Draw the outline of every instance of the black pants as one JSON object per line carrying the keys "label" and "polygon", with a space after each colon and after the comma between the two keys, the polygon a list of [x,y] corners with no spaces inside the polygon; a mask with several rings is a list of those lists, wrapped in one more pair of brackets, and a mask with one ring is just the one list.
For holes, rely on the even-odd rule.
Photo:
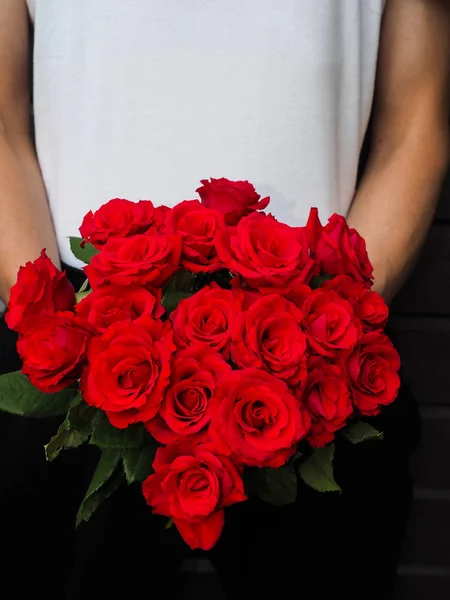
{"label": "black pants", "polygon": [[[413,400],[404,386],[395,408],[388,411],[384,442],[375,442],[357,447],[340,447],[337,452],[335,465],[342,494],[319,494],[301,484],[297,501],[294,505],[275,507],[255,499],[226,509],[224,531],[216,547],[210,553],[196,553],[208,557],[216,568],[229,599],[290,599],[308,597],[323,599],[343,595],[346,599],[387,600],[392,597],[397,567],[412,500],[412,486],[408,465],[413,433],[417,436],[418,421]],[[91,589],[92,598],[103,598],[128,593],[128,597],[180,598],[177,579],[173,576],[183,557],[196,555],[189,552],[174,528],[165,532],[165,519],[152,515],[142,499],[139,488],[120,491],[102,507],[91,523],[79,531],[75,567],[71,575],[69,600],[82,600],[85,589]],[[106,587],[105,597],[99,592]]]}
{"label": "black pants", "polygon": [[[298,499],[294,505],[275,507],[254,499],[226,510],[224,533],[208,556],[217,569],[229,599],[300,598],[307,594],[319,599],[344,594],[346,599],[391,599],[398,560],[412,499],[412,486],[409,470],[409,457],[417,442],[419,423],[415,403],[408,388],[403,384],[399,399],[387,410],[383,419],[384,440],[355,447],[338,447],[335,463],[337,480],[342,489],[342,494],[319,494],[300,484]],[[75,515],[96,463],[96,449],[88,446],[62,453],[54,463],[45,463],[43,446],[56,431],[60,419],[36,421],[0,414],[0,572],[3,590],[19,599],[43,595],[47,600],[80,600],[122,598],[181,598],[176,572],[183,558],[202,554],[189,551],[175,529],[164,530],[165,519],[152,515],[137,486],[120,490],[101,506],[90,522],[74,530]],[[15,350],[15,337],[0,319],[0,373],[15,370],[20,366]]]}

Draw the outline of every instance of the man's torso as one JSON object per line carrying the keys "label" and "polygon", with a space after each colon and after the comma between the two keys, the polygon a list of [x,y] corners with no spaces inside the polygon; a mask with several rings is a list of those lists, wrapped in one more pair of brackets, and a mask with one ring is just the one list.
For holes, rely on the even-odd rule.
{"label": "man's torso", "polygon": [[316,205],[325,219],[332,211],[346,213],[353,194],[360,149],[371,108],[383,0],[188,0],[27,0],[35,26],[34,51],[34,105],[37,148],[63,258],[73,265],[66,237],[75,234],[83,215],[113,197],[144,198],[170,205],[193,195],[200,179],[212,176],[251,180],[261,194],[272,196],[271,211],[279,218],[291,224],[302,224],[311,205]]}

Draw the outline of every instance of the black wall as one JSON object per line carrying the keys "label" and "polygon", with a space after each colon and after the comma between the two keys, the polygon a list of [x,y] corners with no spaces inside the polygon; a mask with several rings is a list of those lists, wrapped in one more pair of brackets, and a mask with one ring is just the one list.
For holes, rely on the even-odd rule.
{"label": "black wall", "polygon": [[413,470],[415,481],[415,498],[411,518],[399,573],[397,600],[448,600],[450,596],[450,172],[443,189],[437,214],[420,258],[409,280],[392,305],[392,317],[391,324],[397,347],[402,357],[406,375],[418,400],[423,421],[422,428],[422,442],[413,458]]}

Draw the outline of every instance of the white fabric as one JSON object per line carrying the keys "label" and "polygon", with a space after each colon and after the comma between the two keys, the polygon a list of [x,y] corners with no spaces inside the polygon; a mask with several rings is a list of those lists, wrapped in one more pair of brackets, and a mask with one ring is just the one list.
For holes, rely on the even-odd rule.
{"label": "white fabric", "polygon": [[311,205],[318,206],[324,220],[334,211],[346,213],[353,197],[359,152],[371,110],[383,0],[28,0],[35,27],[34,68],[34,103],[37,147],[63,260],[77,266],[70,252],[67,237],[76,234],[84,214],[112,198],[147,199],[170,205],[194,196],[200,179],[210,177],[250,180],[261,194],[272,196],[271,210],[278,218],[291,224],[303,224]]}

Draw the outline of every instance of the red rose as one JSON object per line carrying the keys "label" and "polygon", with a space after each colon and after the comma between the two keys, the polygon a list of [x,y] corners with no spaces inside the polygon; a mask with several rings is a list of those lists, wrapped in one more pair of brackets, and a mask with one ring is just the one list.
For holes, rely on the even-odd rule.
{"label": "red rose", "polygon": [[153,465],[155,473],[149,476],[144,482],[142,488],[147,504],[153,507],[153,513],[171,517],[185,541],[192,549],[199,548],[207,551],[214,546],[220,536],[224,522],[224,507],[246,500],[243,482],[239,472],[227,457],[215,454],[210,444],[199,444],[183,442],[158,449]]}
{"label": "red rose", "polygon": [[336,292],[343,298],[348,301],[354,306],[358,303],[363,295],[368,292],[367,288],[360,280],[356,280],[352,277],[347,275],[338,275],[324,282],[321,288],[334,290]]}
{"label": "red rose", "polygon": [[211,177],[211,181],[205,180],[201,180],[202,186],[196,190],[199,194],[203,205],[224,214],[227,225],[236,225],[242,217],[259,210],[264,210],[268,205],[270,201],[269,197],[262,199],[260,195],[255,190],[254,186],[247,181],[231,181],[225,178],[215,179]]}
{"label": "red rose", "polygon": [[107,286],[90,292],[75,308],[77,323],[94,333],[101,333],[114,323],[122,321],[132,321],[144,315],[152,316],[156,318],[161,317],[165,311],[161,304],[161,289],[156,289],[151,291],[145,288],[137,286],[122,287],[116,286]]}
{"label": "red rose", "polygon": [[307,344],[305,334],[302,329],[303,313],[293,304],[277,294],[260,297],[249,309],[238,316],[232,338],[230,350],[234,362],[240,367],[256,367],[267,371],[293,385],[305,376],[305,355]]}
{"label": "red rose", "polygon": [[309,344],[312,350],[318,354],[331,357],[336,356],[340,351],[349,349],[354,347],[362,330],[359,320],[355,317],[353,309],[350,303],[342,298],[333,290],[318,288],[307,298],[303,305],[303,309],[305,313],[305,328]]}
{"label": "red rose", "polygon": [[400,383],[398,372],[400,368],[400,358],[392,343],[387,336],[379,332],[368,332],[361,338],[358,345],[348,359],[347,366],[351,393],[353,402],[361,414],[371,416],[378,414],[381,406],[388,405],[394,401],[397,396]]}
{"label": "red rose", "polygon": [[171,213],[173,209],[163,205],[155,207],[155,213],[154,220],[152,225],[151,230],[160,233],[165,233],[166,231],[168,221]]}
{"label": "red rose", "polygon": [[171,314],[175,335],[175,343],[180,347],[185,347],[197,342],[207,345],[216,350],[227,352],[237,316],[242,311],[242,299],[240,293],[220,288],[217,284],[214,283],[210,286],[206,286],[191,297],[180,302],[175,310]]}
{"label": "red rose", "polygon": [[322,234],[319,240],[317,241],[316,258],[320,265],[321,272],[333,275],[342,274],[346,274],[364,282],[370,287],[373,277],[373,268],[370,262],[367,254],[365,240],[353,229],[349,228],[345,218],[340,215],[334,214],[330,218],[327,224],[322,230]]}
{"label": "red rose", "polygon": [[156,226],[161,224],[158,219],[158,213],[156,212],[152,202],[148,200],[144,200],[137,202],[115,198],[102,205],[94,214],[91,210],[87,213],[79,230],[84,240],[89,242],[98,248],[106,244],[109,239],[117,237],[122,238],[148,231],[152,226]]}
{"label": "red rose", "polygon": [[224,226],[224,218],[220,212],[205,207],[197,200],[183,201],[173,208],[168,224],[167,231],[181,235],[183,246],[181,263],[184,268],[194,273],[201,272],[212,272],[221,268],[222,264],[217,255],[215,244],[215,237],[218,229]]}
{"label": "red rose", "polygon": [[57,269],[43,250],[40,257],[33,262],[27,262],[24,267],[20,267],[15,285],[11,288],[10,299],[5,317],[6,322],[9,328],[18,332],[23,332],[35,325],[35,318],[42,312],[46,310],[52,311],[63,311],[70,310],[75,303],[75,295],[73,287],[65,274]]}
{"label": "red rose", "polygon": [[297,444],[306,434],[308,426],[306,415],[302,415],[298,402],[285,383],[268,373],[252,368],[233,371],[219,387],[211,401],[212,417],[210,428],[210,436],[219,453],[231,456],[244,465],[262,467],[278,467],[284,464],[295,452]]}
{"label": "red rose", "polygon": [[172,354],[175,349],[172,340],[172,330],[170,322],[162,323],[160,320],[145,316],[133,322],[121,322],[113,324],[100,336],[92,339],[88,352],[88,365],[82,373],[81,387],[86,403],[105,411],[112,425],[119,428],[124,428],[133,423],[147,421],[155,416],[163,400],[165,391],[170,379],[170,365]]}
{"label": "red rose", "polygon": [[104,246],[99,253],[92,257],[90,264],[83,268],[93,288],[111,284],[120,286],[137,285],[163,286],[179,266],[181,251],[181,238],[176,235],[138,235],[126,238],[113,238]]}
{"label": "red rose", "polygon": [[203,345],[194,345],[175,354],[172,365],[171,383],[166,392],[164,400],[156,417],[145,424],[147,429],[158,442],[165,444],[172,443],[188,437],[198,440],[208,440],[207,429],[211,418],[210,401],[218,384],[229,375],[231,368],[219,353]]}
{"label": "red rose", "polygon": [[239,276],[236,276],[231,279],[231,289],[239,295],[242,302],[242,310],[246,311],[258,300],[262,297],[261,291],[250,288],[243,282]]}
{"label": "red rose", "polygon": [[327,363],[322,357],[312,357],[308,363],[308,376],[301,395],[301,401],[311,418],[311,426],[307,438],[311,445],[317,447],[323,447],[334,439],[334,432],[344,427],[353,410],[347,383],[346,373],[339,366]]}
{"label": "red rose", "polygon": [[33,385],[42,392],[51,393],[61,390],[78,379],[85,354],[87,343],[87,333],[74,324],[74,314],[70,312],[55,312],[43,311],[36,320],[26,335],[20,336],[17,347],[23,362],[22,372],[27,375]]}
{"label": "red rose", "polygon": [[237,227],[230,227],[219,230],[216,241],[216,245],[219,256],[225,265],[232,273],[240,275],[250,287],[260,288],[263,292],[269,289],[269,293],[285,291],[309,280],[316,264],[309,258],[308,249],[308,243],[305,228],[293,228],[277,221],[273,216],[260,213],[253,213],[240,221]]}
{"label": "red rose", "polygon": [[284,297],[291,302],[301,310],[303,310],[303,305],[306,300],[312,293],[312,289],[308,285],[300,284],[287,290],[283,293],[283,297]]}
{"label": "red rose", "polygon": [[375,330],[383,330],[386,326],[389,314],[389,309],[383,298],[376,291],[367,291],[360,299],[359,303],[355,307],[355,313],[361,320],[366,331]]}
{"label": "red rose", "polygon": [[345,275],[340,275],[331,280],[326,281],[323,286],[325,289],[333,289],[352,304],[356,316],[361,320],[364,330],[368,331],[385,328],[389,314],[389,309],[383,298],[376,292],[368,290],[362,282]]}

